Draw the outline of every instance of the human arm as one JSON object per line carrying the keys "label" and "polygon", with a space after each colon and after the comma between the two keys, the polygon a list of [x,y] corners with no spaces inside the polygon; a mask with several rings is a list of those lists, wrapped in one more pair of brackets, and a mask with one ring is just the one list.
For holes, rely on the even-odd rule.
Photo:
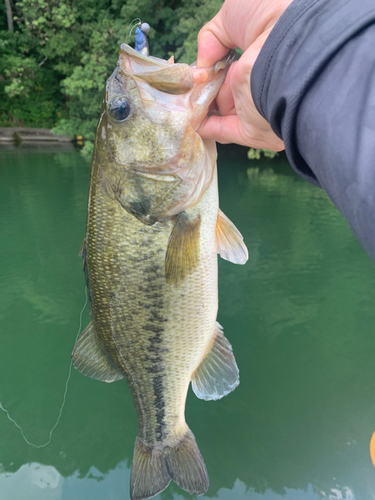
{"label": "human arm", "polygon": [[322,187],[343,214],[368,253],[375,261],[375,16],[375,3],[371,0],[295,0],[271,34],[253,68],[251,85],[252,95],[257,108],[270,124],[277,135],[283,138],[289,162],[297,172],[308,180]]}
{"label": "human arm", "polygon": [[[267,37],[251,68],[251,93],[255,107],[277,136],[284,141],[287,156],[294,169],[305,178],[323,188],[343,214],[367,251],[375,261],[375,18],[375,3],[370,0],[294,0]],[[205,127],[209,132],[207,120]],[[260,147],[249,142],[251,146]]]}
{"label": "human arm", "polygon": [[228,143],[233,142],[244,145],[250,145],[257,148],[268,148],[277,151],[284,149],[283,142],[275,135],[267,122],[259,113],[254,105],[250,90],[250,75],[252,67],[264,42],[279,18],[292,0],[226,0],[221,10],[208,24],[203,27],[198,36],[198,52],[197,65],[201,67],[211,66],[220,59],[232,48],[238,47],[242,49],[244,53],[239,60],[232,64],[225,81],[217,97],[216,102],[220,116],[212,115],[201,125],[199,132],[204,138],[211,138],[222,143]]}

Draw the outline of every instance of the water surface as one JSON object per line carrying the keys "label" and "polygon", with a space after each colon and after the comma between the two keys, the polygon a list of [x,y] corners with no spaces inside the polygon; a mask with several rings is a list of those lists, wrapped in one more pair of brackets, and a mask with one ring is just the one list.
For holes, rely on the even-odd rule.
{"label": "water surface", "polygon": [[[266,500],[375,499],[375,473],[368,454],[369,441],[375,429],[375,268],[334,206],[322,191],[296,176],[284,159],[248,162],[243,152],[223,152],[219,157],[220,207],[242,232],[249,249],[249,262],[243,267],[219,260],[219,321],[232,344],[240,368],[241,384],[233,393],[217,403],[200,401],[190,391],[186,411],[187,421],[195,435],[209,472],[210,488],[204,497],[225,500]],[[69,366],[70,352],[78,332],[80,312],[85,302],[85,286],[81,260],[77,255],[84,235],[89,166],[77,152],[4,148],[0,150],[0,335],[0,401],[22,428],[27,439],[38,445],[45,443],[59,413]],[[62,416],[49,445],[39,450],[27,444],[14,424],[0,411],[0,500],[128,500],[129,473],[136,430],[136,415],[125,380],[110,385],[86,378],[73,370]],[[165,500],[192,498],[173,484],[157,498]],[[83,328],[89,321],[87,307],[83,315]]]}

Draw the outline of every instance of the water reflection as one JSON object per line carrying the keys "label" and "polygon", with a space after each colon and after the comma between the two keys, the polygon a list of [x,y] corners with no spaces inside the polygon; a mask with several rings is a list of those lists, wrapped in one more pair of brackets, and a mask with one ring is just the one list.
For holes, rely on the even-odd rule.
{"label": "water reflection", "polygon": [[36,463],[30,463],[22,466],[17,472],[10,474],[0,474],[0,497],[9,500],[69,500],[76,499],[104,500],[109,499],[117,500],[124,499],[124,491],[126,491],[130,475],[128,469],[121,464],[118,464],[117,468],[103,475],[96,469],[93,466],[86,477],[81,477],[76,473],[66,478],[63,477],[54,467]]}
{"label": "water reflection", "polygon": [[[375,429],[375,370],[373,360],[375,349],[374,268],[342,218],[322,191],[295,176],[283,160],[248,163],[235,157],[221,155],[220,174],[221,208],[242,231],[249,249],[249,262],[241,267],[219,260],[220,292],[219,320],[234,348],[241,373],[241,384],[235,392],[219,402],[203,402],[189,392],[186,414],[209,470],[211,486],[206,496],[222,499],[361,499],[375,498],[375,476],[368,452],[369,441]],[[43,444],[57,417],[69,365],[69,356],[77,331],[80,311],[84,302],[84,280],[78,252],[84,234],[88,166],[74,151],[53,153],[11,151],[0,151],[0,231],[2,242],[0,249],[0,323],[2,346],[0,353],[0,400],[22,426],[29,440]],[[114,500],[128,498],[129,471],[136,431],[136,415],[125,381],[104,385],[73,372],[64,413],[50,446],[37,450],[26,445],[17,429],[0,412],[0,498],[6,500],[42,499]],[[165,500],[191,497],[172,485],[160,496]]]}
{"label": "water reflection", "polygon": [[[64,479],[54,467],[31,462],[22,466],[15,474],[0,474],[0,484],[1,498],[16,500],[69,500],[73,498],[96,500],[121,500],[125,498],[124,494],[130,479],[130,470],[123,464],[119,464],[116,469],[102,475],[96,468],[91,468],[89,474],[83,478],[76,473]],[[281,494],[268,489],[260,493],[251,488],[247,487],[244,483],[237,479],[231,489],[221,488],[214,497],[220,500],[327,500],[356,500],[356,496],[350,487],[333,488],[327,493],[323,491],[317,491],[310,483],[305,490],[289,488],[285,488]],[[172,496],[169,492],[165,492],[160,496],[164,499],[171,498],[178,500],[187,498],[176,491]]]}
{"label": "water reflection", "polygon": [[45,466],[36,463],[24,464],[16,473],[9,474],[0,474],[0,490],[3,498],[16,499],[41,500],[60,500],[61,496],[63,479],[56,469],[51,466]]}

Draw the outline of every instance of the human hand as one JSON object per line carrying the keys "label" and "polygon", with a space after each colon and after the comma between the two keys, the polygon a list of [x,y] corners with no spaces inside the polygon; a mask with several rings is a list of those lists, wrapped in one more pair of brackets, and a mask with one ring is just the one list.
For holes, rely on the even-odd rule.
{"label": "human hand", "polygon": [[272,130],[269,124],[258,112],[253,101],[250,88],[250,79],[253,66],[266,39],[279,18],[293,0],[226,0],[218,14],[207,24],[202,28],[198,35],[198,50],[197,67],[211,66],[221,59],[231,48],[240,47],[244,52],[240,59],[232,64],[216,99],[217,108],[220,116],[214,115],[207,117],[198,130],[202,138],[212,139],[222,143],[235,143],[256,148],[279,151],[284,149],[284,143]]}

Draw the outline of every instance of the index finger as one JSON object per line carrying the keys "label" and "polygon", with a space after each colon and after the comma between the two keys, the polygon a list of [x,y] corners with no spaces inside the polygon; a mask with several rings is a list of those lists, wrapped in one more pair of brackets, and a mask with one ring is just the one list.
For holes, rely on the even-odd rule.
{"label": "index finger", "polygon": [[198,35],[198,46],[197,67],[208,67],[213,66],[216,62],[220,60],[227,54],[229,50],[236,47],[227,32],[223,20],[223,9],[221,9],[215,17],[201,29]]}

